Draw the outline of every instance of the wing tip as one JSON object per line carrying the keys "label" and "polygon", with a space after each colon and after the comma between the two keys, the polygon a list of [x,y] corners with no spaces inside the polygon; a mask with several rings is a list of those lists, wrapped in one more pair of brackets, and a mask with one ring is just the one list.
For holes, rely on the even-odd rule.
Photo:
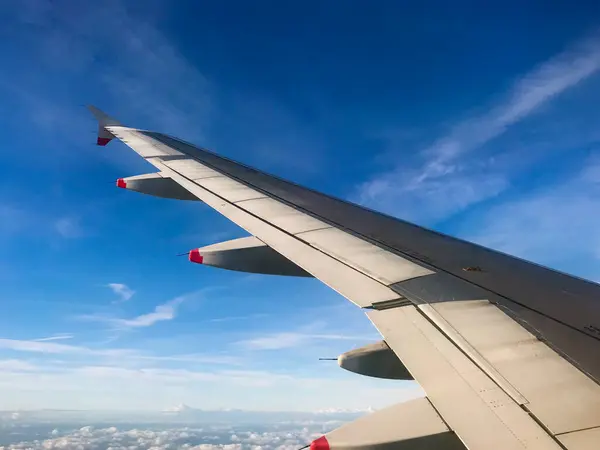
{"label": "wing tip", "polygon": [[89,104],[90,105],[86,105],[88,109],[96,119],[102,127],[107,126],[118,125],[122,125],[118,121],[110,116],[100,109],[93,105]]}
{"label": "wing tip", "polygon": [[97,146],[106,146],[115,136],[105,127],[113,126],[117,126],[121,124],[110,116],[105,113],[94,105],[87,105],[88,109],[96,119],[98,122],[98,134],[96,142]]}

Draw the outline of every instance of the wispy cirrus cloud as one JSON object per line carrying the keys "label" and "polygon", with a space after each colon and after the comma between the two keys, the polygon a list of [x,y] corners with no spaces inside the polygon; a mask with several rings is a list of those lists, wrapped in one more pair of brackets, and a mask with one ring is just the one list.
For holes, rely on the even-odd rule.
{"label": "wispy cirrus cloud", "polygon": [[484,148],[488,143],[502,135],[511,127],[538,113],[550,101],[597,73],[600,69],[600,39],[598,34],[583,40],[564,52],[543,63],[519,78],[497,102],[488,106],[485,112],[456,123],[449,132],[418,152],[417,156],[421,162],[415,166],[405,168],[405,160],[393,171],[381,173],[359,186],[354,198],[358,201],[406,218],[425,222],[438,220],[502,192],[510,185],[510,175],[495,169],[493,160],[473,157],[473,152]]}
{"label": "wispy cirrus cloud", "polygon": [[136,292],[125,284],[121,283],[108,283],[106,286],[110,288],[119,298],[122,303],[131,299]]}
{"label": "wispy cirrus cloud", "polygon": [[[269,166],[282,166],[292,170],[313,173],[322,161],[323,140],[284,104],[271,97],[250,92],[231,92],[206,76],[202,67],[186,58],[157,24],[165,16],[162,7],[154,9],[148,2],[145,11],[133,13],[127,2],[115,0],[86,4],[62,0],[54,1],[43,0],[35,2],[18,2],[6,7],[16,19],[7,30],[8,41],[19,43],[21,51],[43,71],[29,71],[26,78],[9,71],[0,77],[0,91],[17,100],[20,116],[43,132],[73,143],[93,142],[94,122],[80,104],[89,101],[122,118],[125,123],[135,120],[131,125],[157,129],[192,141],[216,144],[222,149],[239,147],[241,143],[250,150],[244,155]],[[109,153],[98,154],[118,165],[132,164],[116,158]],[[91,89],[87,92],[77,91],[81,77]],[[290,151],[301,151],[304,158],[289,158]],[[65,122],[72,124],[68,130],[59,125]],[[69,162],[76,161],[75,155],[69,154]],[[64,151],[60,145],[54,152]],[[75,95],[77,102],[70,101]]]}
{"label": "wispy cirrus cloud", "polygon": [[121,330],[149,327],[159,322],[172,320],[176,318],[179,306],[185,301],[190,299],[198,295],[198,292],[177,297],[163,304],[157,305],[152,312],[143,314],[130,318],[122,318],[103,315],[83,315],[76,317],[80,320],[105,323],[109,325],[114,329]]}
{"label": "wispy cirrus cloud", "polygon": [[[127,4],[119,0],[109,0],[100,4],[80,4],[60,0],[56,2],[42,1],[36,2],[22,2],[8,7],[18,26],[10,26],[7,31],[13,40],[21,43],[22,50],[44,68],[44,74],[60,73],[65,80],[82,75],[104,95],[103,101],[113,103],[126,116],[130,114],[143,116],[146,121],[165,130],[186,138],[203,138],[205,127],[209,126],[212,109],[212,87],[203,74],[179,52],[154,24],[153,11],[151,5],[141,14],[132,17]],[[53,89],[45,89],[48,83],[34,72],[25,77],[12,76],[10,71],[0,79],[0,88],[19,98],[19,103],[32,122],[44,129],[56,133],[58,120],[81,124],[76,139],[80,143],[88,116],[78,104],[67,103],[61,94],[81,94],[75,91],[70,93],[68,82],[62,85],[53,78]],[[71,129],[64,137],[73,140]]]}
{"label": "wispy cirrus cloud", "polygon": [[221,322],[240,321],[256,319],[260,319],[270,316],[266,313],[255,313],[251,314],[242,316],[228,316],[213,318],[208,321],[213,322]]}
{"label": "wispy cirrus cloud", "polygon": [[33,340],[21,340],[0,338],[0,349],[11,350],[21,352],[41,353],[50,354],[71,354],[90,355],[113,356],[121,356],[130,355],[133,351],[125,349],[95,349],[87,347],[71,345],[45,341]]}
{"label": "wispy cirrus cloud", "polygon": [[[584,276],[600,281],[600,272],[597,268],[600,261],[600,232],[597,213],[600,209],[600,156],[589,158],[579,171],[554,186],[546,187],[518,198],[500,203],[488,209],[484,214],[470,219],[468,226],[464,227],[461,234],[470,240],[517,256],[554,266],[562,264]],[[556,251],[563,246],[568,246],[568,260],[563,251]]]}
{"label": "wispy cirrus cloud", "polygon": [[4,360],[0,360],[0,371],[19,372],[26,372],[39,370],[37,366],[26,361],[15,359],[6,359]]}
{"label": "wispy cirrus cloud", "polygon": [[5,234],[10,235],[25,235],[29,236],[44,235],[55,239],[57,236],[63,239],[75,239],[84,237],[86,233],[84,228],[81,223],[81,218],[76,216],[69,215],[65,216],[51,212],[41,212],[37,206],[19,204],[18,207],[12,198],[5,198],[0,206],[0,231]]}
{"label": "wispy cirrus cloud", "polygon": [[339,334],[329,334],[290,332],[283,332],[281,333],[275,333],[263,336],[238,341],[236,344],[244,348],[255,350],[276,350],[297,347],[320,341],[356,340],[361,338],[359,336],[355,336]]}
{"label": "wispy cirrus cloud", "polygon": [[76,217],[69,216],[67,217],[62,217],[58,219],[54,222],[54,228],[57,233],[62,237],[68,239],[73,239],[81,237],[84,235],[84,231],[82,227],[80,222],[80,218]]}
{"label": "wispy cirrus cloud", "polygon": [[75,336],[71,334],[60,334],[56,335],[42,338],[34,339],[34,341],[39,342],[43,342],[59,340],[66,340],[71,339]]}
{"label": "wispy cirrus cloud", "polygon": [[[216,353],[212,354],[202,354],[198,353],[188,354],[155,354],[134,348],[95,348],[77,345],[60,344],[43,340],[24,340],[0,338],[0,349],[23,353],[46,355],[57,355],[83,358],[96,357],[104,357],[113,361],[120,361],[124,359],[131,361],[161,363],[185,363],[227,365],[236,366],[241,364],[241,358],[227,354]],[[20,359],[0,360],[0,370],[12,368],[16,370],[33,370],[34,365]]]}
{"label": "wispy cirrus cloud", "polygon": [[156,306],[155,310],[149,313],[140,315],[131,319],[117,319],[114,323],[121,326],[134,328],[141,327],[147,327],[161,321],[168,321],[174,319],[176,316],[178,306],[182,303],[183,298],[178,298],[165,304]]}

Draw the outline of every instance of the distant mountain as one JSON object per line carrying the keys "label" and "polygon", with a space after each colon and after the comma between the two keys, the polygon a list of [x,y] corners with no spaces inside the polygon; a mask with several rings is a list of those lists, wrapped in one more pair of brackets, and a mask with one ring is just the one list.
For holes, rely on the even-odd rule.
{"label": "distant mountain", "polygon": [[370,413],[375,411],[372,407],[369,407],[364,409],[353,409],[333,408],[329,408],[318,410],[314,414],[355,414]]}
{"label": "distant mountain", "polygon": [[183,403],[181,403],[177,405],[176,406],[167,408],[162,411],[162,412],[167,413],[183,413],[195,411],[196,409],[189,406]]}

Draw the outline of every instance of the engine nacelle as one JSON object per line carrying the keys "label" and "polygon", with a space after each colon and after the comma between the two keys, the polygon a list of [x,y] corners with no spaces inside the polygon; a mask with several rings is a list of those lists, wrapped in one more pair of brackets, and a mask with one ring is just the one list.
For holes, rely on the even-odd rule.
{"label": "engine nacelle", "polygon": [[271,248],[254,236],[251,236],[218,243],[189,251],[189,258],[191,262],[237,271],[252,273],[293,276],[312,277],[310,274]]}
{"label": "engine nacelle", "polygon": [[134,191],[158,197],[182,200],[191,200],[200,201],[199,199],[169,177],[161,172],[117,179],[116,183],[117,187]]}
{"label": "engine nacelle", "polygon": [[347,370],[359,374],[379,378],[405,380],[413,380],[413,378],[401,361],[389,347],[385,341],[380,341],[344,353],[338,357],[338,362],[339,366]]}

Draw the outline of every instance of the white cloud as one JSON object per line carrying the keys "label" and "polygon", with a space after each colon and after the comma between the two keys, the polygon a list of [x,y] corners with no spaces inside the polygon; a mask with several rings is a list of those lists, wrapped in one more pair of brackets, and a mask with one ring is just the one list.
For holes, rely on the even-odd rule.
{"label": "white cloud", "polygon": [[80,219],[76,217],[63,217],[58,219],[54,223],[54,227],[56,231],[61,237],[69,239],[77,238],[82,237],[84,233],[83,229],[80,224]]}
{"label": "white cloud", "polygon": [[[33,7],[22,1],[14,7],[19,27],[10,27],[15,41],[21,40],[23,49],[47,73],[59,72],[65,81],[82,75],[101,92],[102,100],[117,104],[120,111],[143,115],[147,121],[171,133],[184,137],[203,137],[203,128],[209,125],[212,111],[211,86],[202,73],[186,60],[152,22],[152,8],[148,7],[143,14],[132,16],[124,3],[118,0],[109,0],[105,2],[85,5],[71,2],[41,2]],[[34,123],[48,131],[60,129],[55,125],[65,118],[74,118],[79,124],[86,116],[85,111],[66,106],[59,96],[68,92],[68,82],[62,84],[54,82],[54,90],[43,89],[48,85],[42,76],[37,78],[32,74],[25,79],[8,79],[3,82],[8,90],[19,97]],[[97,65],[98,55],[103,55],[103,64]],[[27,32],[29,38],[25,39],[19,34]]]}
{"label": "white cloud", "polygon": [[177,309],[184,299],[184,297],[180,297],[161,305],[156,306],[153,312],[139,315],[130,319],[119,318],[103,316],[104,315],[83,315],[77,317],[81,320],[100,322],[106,323],[117,329],[124,329],[148,327],[162,321],[169,321],[174,319],[177,314]]}
{"label": "white cloud", "polygon": [[[232,355],[215,353],[213,354],[167,354],[163,355],[149,354],[141,350],[128,348],[105,348],[99,349],[73,345],[59,344],[52,342],[48,342],[51,338],[46,339],[28,340],[4,339],[0,339],[0,349],[10,350],[18,352],[63,355],[74,355],[101,356],[113,359],[123,358],[129,361],[175,362],[217,365],[228,365],[235,366],[241,364],[241,358]],[[4,360],[12,362],[17,360]]]}
{"label": "white cloud", "polygon": [[[123,450],[166,450],[170,449],[199,450],[294,450],[308,443],[318,436],[334,427],[339,426],[341,422],[329,425],[323,422],[316,421],[312,423],[300,425],[293,422],[284,425],[262,426],[260,431],[240,430],[236,433],[240,435],[239,440],[233,439],[236,435],[224,436],[223,429],[208,425],[202,428],[194,427],[152,428],[145,429],[131,428],[124,428],[119,425],[100,429],[90,425],[62,434],[58,428],[50,433],[46,439],[13,443],[3,447],[7,450],[40,450],[63,449],[96,450],[104,449]],[[208,443],[204,441],[213,441],[216,439],[222,442]],[[213,435],[218,432],[222,437]]]}
{"label": "white cloud", "polygon": [[38,370],[38,367],[26,361],[14,359],[7,360],[0,360],[0,371],[18,372],[29,371],[33,371]]}
{"label": "white cloud", "polygon": [[596,35],[581,42],[570,49],[552,58],[518,79],[497,103],[486,108],[487,112],[455,124],[448,133],[417,153],[422,163],[411,167],[405,157],[395,170],[382,173],[360,186],[355,196],[357,201],[402,217],[423,222],[433,221],[446,217],[471,205],[497,195],[509,186],[509,176],[494,169],[493,160],[476,159],[470,154],[504,133],[512,126],[535,114],[552,99],[595,74],[600,70],[600,42]]}
{"label": "white cloud", "polygon": [[[333,366],[325,366],[316,377],[297,373],[281,373],[271,370],[236,370],[216,367],[210,363],[195,370],[182,368],[145,366],[131,367],[130,362],[133,356],[121,355],[116,359],[112,358],[103,364],[95,355],[80,362],[66,359],[60,362],[39,358],[33,363],[26,361],[6,360],[0,367],[0,409],[17,409],[46,408],[122,410],[160,410],[183,401],[203,409],[215,409],[230,407],[250,409],[311,411],[334,408],[346,410],[364,409],[369,406],[377,408],[423,394],[414,383],[370,379],[347,373]],[[332,369],[338,375],[332,376]]]}
{"label": "white cloud", "polygon": [[513,85],[502,101],[485,114],[467,120],[456,125],[450,134],[438,140],[423,152],[434,157],[427,164],[418,181],[422,181],[428,177],[442,174],[453,168],[446,163],[465,153],[475,149],[501,134],[510,126],[534,113],[548,101],[596,73],[600,68],[600,40],[595,36],[577,44],[573,48],[550,59],[522,77]]}
{"label": "white cloud", "polygon": [[4,339],[0,339],[0,348],[9,350],[25,352],[53,354],[85,354],[92,355],[115,356],[131,356],[132,350],[125,349],[95,349],[79,346],[69,345],[37,340],[26,340]]}
{"label": "white cloud", "polygon": [[354,336],[335,334],[317,334],[288,332],[276,333],[265,336],[238,341],[237,344],[246,348],[254,350],[274,350],[302,346],[314,341],[325,340],[359,340],[360,336]]}
{"label": "white cloud", "polygon": [[58,217],[53,213],[45,212],[40,210],[39,206],[26,205],[23,201],[20,205],[16,206],[10,204],[11,199],[0,199],[3,203],[0,207],[0,230],[3,234],[11,236],[18,234],[29,237],[43,235],[55,239],[57,235],[65,239],[76,239],[85,236],[85,231],[81,224],[80,217],[68,216]]}
{"label": "white cloud", "polygon": [[117,319],[114,323],[122,326],[135,328],[140,327],[148,327],[160,321],[166,321],[175,319],[177,308],[183,299],[177,299],[162,305],[158,305],[153,312],[145,314],[129,319]]}
{"label": "white cloud", "polygon": [[125,284],[119,283],[110,283],[106,285],[116,294],[116,295],[120,297],[121,301],[126,301],[130,300],[135,293],[135,291],[130,288]]}
{"label": "white cloud", "polygon": [[243,358],[236,356],[216,353],[214,354],[192,354],[170,355],[139,355],[135,356],[136,359],[160,362],[178,362],[215,365],[216,364],[238,366],[243,364]]}
{"label": "white cloud", "polygon": [[42,338],[34,339],[34,341],[41,342],[51,341],[58,340],[63,340],[72,339],[74,336],[71,334],[58,334],[60,335],[56,335]]}
{"label": "white cloud", "polygon": [[[462,234],[475,242],[521,257],[554,266],[566,263],[569,268],[578,270],[582,276],[592,276],[599,281],[600,273],[596,268],[600,258],[600,230],[598,223],[600,204],[600,161],[592,158],[579,173],[552,187],[539,190],[517,199],[504,202],[488,209],[484,215],[470,220]],[[557,249],[568,248],[568,254]]]}
{"label": "white cloud", "polygon": [[24,340],[4,339],[0,339],[0,348],[18,351],[46,353],[65,353],[80,352],[82,348],[69,345],[60,344],[49,342],[45,342]]}
{"label": "white cloud", "polygon": [[178,309],[183,302],[188,301],[200,296],[204,293],[215,289],[215,287],[211,287],[177,297],[170,301],[155,307],[154,311],[136,316],[128,319],[95,314],[78,316],[77,318],[81,320],[106,323],[110,325],[115,329],[128,329],[149,327],[159,322],[172,320],[176,318]]}

